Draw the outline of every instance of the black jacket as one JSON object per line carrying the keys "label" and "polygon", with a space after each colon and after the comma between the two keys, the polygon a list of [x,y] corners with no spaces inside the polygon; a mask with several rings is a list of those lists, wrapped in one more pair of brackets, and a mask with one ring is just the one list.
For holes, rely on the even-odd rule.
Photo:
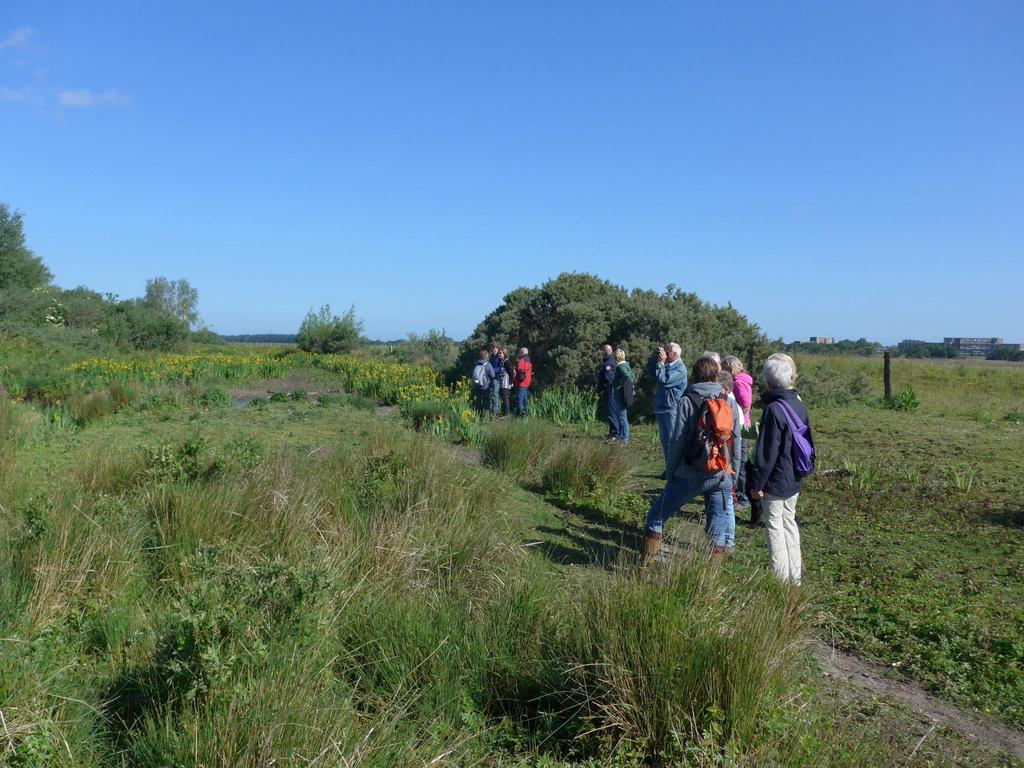
{"label": "black jacket", "polygon": [[603,359],[601,366],[598,370],[597,375],[597,389],[599,393],[604,394],[610,392],[616,369],[616,362],[614,356],[608,356]]}
{"label": "black jacket", "polygon": [[[808,412],[794,389],[771,389],[763,395],[764,409],[760,424],[760,434],[750,474],[747,479],[747,490],[760,490],[769,495],[787,498],[800,492],[803,479],[795,475],[793,463],[793,439],[785,415],[779,407],[769,407],[776,401],[785,400],[792,408],[803,422],[809,425]],[[813,437],[809,427],[807,436],[813,446]]]}

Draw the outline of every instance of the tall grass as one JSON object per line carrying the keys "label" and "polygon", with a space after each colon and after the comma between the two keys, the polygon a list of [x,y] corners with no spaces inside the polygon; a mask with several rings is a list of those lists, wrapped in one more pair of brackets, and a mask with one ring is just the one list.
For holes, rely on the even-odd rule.
{"label": "tall grass", "polygon": [[551,420],[560,425],[573,424],[585,425],[597,421],[598,399],[594,392],[580,389],[575,386],[545,388],[532,398],[530,408],[532,415]]}
{"label": "tall grass", "polygon": [[542,473],[541,484],[546,492],[575,501],[591,498],[613,503],[620,496],[638,487],[637,467],[627,449],[619,445],[610,445],[589,440],[576,440],[563,445],[551,456]]}
{"label": "tall grass", "polygon": [[530,418],[508,420],[492,425],[482,440],[481,449],[481,458],[484,465],[507,472],[518,479],[537,480],[542,468],[549,459],[559,440],[559,434],[542,421]]}
{"label": "tall grass", "polygon": [[[789,688],[805,620],[801,599],[766,576],[739,581],[697,554],[648,578],[594,572],[563,576],[521,546],[523,533],[515,519],[495,513],[508,489],[494,473],[467,466],[426,437],[386,428],[315,462],[303,453],[261,451],[255,461],[233,459],[194,435],[175,445],[85,458],[57,495],[34,507],[12,496],[20,511],[0,546],[5,645],[0,646],[0,684],[10,736],[0,739],[0,760],[22,766],[179,765],[231,766],[280,764],[397,766],[496,764],[571,760],[672,762],[696,745],[708,755],[772,741],[761,718]],[[502,466],[536,467],[537,428],[526,421],[505,425]],[[603,445],[585,455],[555,452],[590,473],[626,478],[619,454]],[[574,493],[590,487],[568,470],[557,471],[553,485]]]}

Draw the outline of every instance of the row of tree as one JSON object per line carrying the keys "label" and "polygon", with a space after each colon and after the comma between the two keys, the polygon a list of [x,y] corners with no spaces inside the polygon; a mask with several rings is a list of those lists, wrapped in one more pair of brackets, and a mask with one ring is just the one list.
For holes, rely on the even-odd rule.
{"label": "row of tree", "polygon": [[[143,349],[171,349],[190,336],[199,321],[197,290],[186,281],[157,277],[147,281],[143,298],[122,300],[111,294],[103,294],[85,287],[64,290],[52,284],[52,274],[43,261],[26,246],[21,214],[10,210],[7,205],[0,204],[0,325],[8,333],[44,327],[62,327],[94,333],[115,346]],[[220,339],[214,334],[200,331],[200,338],[210,341]]]}
{"label": "row of tree", "polygon": [[[511,348],[529,347],[539,385],[592,384],[602,342],[611,342],[642,362],[659,346],[675,340],[682,346],[684,359],[691,360],[709,347],[739,355],[749,361],[761,359],[778,346],[731,306],[714,306],[671,284],[664,292],[625,288],[590,274],[564,273],[538,287],[513,289],[478,325],[471,336],[458,346],[444,331],[431,330],[423,335],[411,334],[396,354],[412,361],[428,360],[444,370],[467,371],[481,348],[495,342]],[[144,349],[171,349],[187,338],[199,322],[197,291],[187,280],[149,279],[143,298],[123,300],[82,287],[66,291],[52,285],[52,275],[42,260],[26,247],[21,216],[0,204],[0,326],[10,330],[19,326],[60,326],[90,330],[116,346]],[[299,348],[318,353],[349,353],[366,344],[362,323],[351,306],[343,315],[335,315],[328,304],[306,315],[295,338]],[[220,340],[214,333],[205,330],[203,340]]]}
{"label": "row of tree", "polygon": [[874,356],[882,354],[884,347],[880,342],[870,341],[863,337],[857,340],[843,339],[830,344],[825,344],[813,342],[793,342],[785,346],[786,352],[799,352],[816,355],[833,356]]}

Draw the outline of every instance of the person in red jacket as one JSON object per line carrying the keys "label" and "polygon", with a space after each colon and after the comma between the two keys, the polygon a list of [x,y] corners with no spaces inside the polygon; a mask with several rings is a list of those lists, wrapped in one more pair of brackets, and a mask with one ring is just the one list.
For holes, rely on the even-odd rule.
{"label": "person in red jacket", "polygon": [[525,416],[527,411],[527,406],[528,390],[532,382],[532,364],[530,360],[527,347],[523,347],[518,350],[518,357],[516,365],[516,372],[514,384],[516,392],[516,416]]}

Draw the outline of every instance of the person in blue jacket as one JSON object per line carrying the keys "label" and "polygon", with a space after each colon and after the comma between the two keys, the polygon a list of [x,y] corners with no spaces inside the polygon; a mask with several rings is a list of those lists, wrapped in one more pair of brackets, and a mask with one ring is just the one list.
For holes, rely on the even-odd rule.
{"label": "person in blue jacket", "polygon": [[615,441],[620,437],[618,419],[613,398],[613,390],[612,386],[617,365],[611,344],[605,343],[601,348],[603,359],[597,375],[597,392],[606,409],[609,425],[608,441]]}
{"label": "person in blue jacket", "polygon": [[681,346],[673,341],[667,348],[658,347],[656,356],[652,356],[647,373],[655,378],[657,382],[653,410],[658,426],[658,431],[664,457],[667,463],[671,438],[674,433],[679,401],[688,384],[687,372],[681,360]]}

